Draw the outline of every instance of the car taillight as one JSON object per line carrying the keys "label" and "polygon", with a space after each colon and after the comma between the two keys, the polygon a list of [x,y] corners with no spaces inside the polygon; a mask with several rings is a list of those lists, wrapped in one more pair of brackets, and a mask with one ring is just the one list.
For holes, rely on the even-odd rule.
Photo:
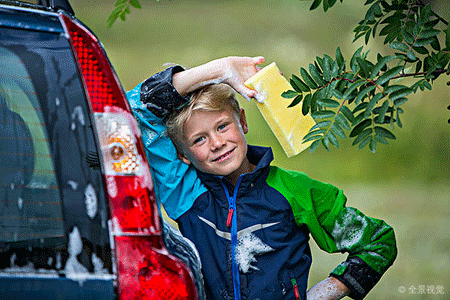
{"label": "car taillight", "polygon": [[161,226],[150,173],[143,146],[140,140],[140,132],[118,80],[97,38],[81,24],[62,13],[61,17],[77,60],[94,116],[95,125],[101,150],[101,156],[105,182],[109,203],[111,219],[111,234],[114,241],[116,266],[119,298],[128,300],[135,299],[196,299],[197,295],[191,274],[185,265],[178,259],[170,255],[163,244]]}

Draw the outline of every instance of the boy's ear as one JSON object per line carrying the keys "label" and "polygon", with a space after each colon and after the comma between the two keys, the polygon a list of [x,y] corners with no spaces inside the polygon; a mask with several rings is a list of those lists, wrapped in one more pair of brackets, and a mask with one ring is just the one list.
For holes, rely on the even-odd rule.
{"label": "boy's ear", "polygon": [[245,112],[244,108],[240,108],[240,119],[239,119],[242,129],[245,135],[246,134],[248,133],[248,125],[246,119]]}
{"label": "boy's ear", "polygon": [[189,165],[191,163],[189,159],[187,158],[185,154],[180,151],[177,151],[178,158],[184,163]]}

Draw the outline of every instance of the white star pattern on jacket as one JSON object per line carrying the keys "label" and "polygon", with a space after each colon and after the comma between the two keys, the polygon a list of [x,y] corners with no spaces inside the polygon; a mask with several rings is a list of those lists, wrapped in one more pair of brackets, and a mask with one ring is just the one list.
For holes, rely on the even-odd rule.
{"label": "white star pattern on jacket", "polygon": [[[257,261],[255,256],[264,254],[276,250],[271,247],[263,242],[260,238],[253,234],[253,232],[262,229],[278,224],[279,222],[274,223],[260,224],[256,224],[241,230],[237,232],[237,236],[238,242],[236,248],[236,260],[239,266],[240,272],[247,273],[251,269],[258,270],[258,268],[250,264]],[[216,235],[223,238],[231,241],[231,233],[222,231],[219,230],[215,224],[204,218],[199,216],[200,220],[201,220],[214,229]]]}

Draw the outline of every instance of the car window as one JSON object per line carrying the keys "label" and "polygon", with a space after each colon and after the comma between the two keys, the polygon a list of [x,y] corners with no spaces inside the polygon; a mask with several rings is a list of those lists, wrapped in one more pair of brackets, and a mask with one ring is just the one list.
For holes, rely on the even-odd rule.
{"label": "car window", "polygon": [[1,28],[0,33],[0,269],[14,269],[21,268],[35,273],[39,269],[47,269],[69,274],[73,270],[90,273],[112,273],[111,250],[108,232],[108,215],[103,186],[103,182],[90,112],[70,46],[64,35],[53,33],[6,28]]}
{"label": "car window", "polygon": [[48,136],[45,129],[42,113],[30,76],[19,57],[7,49],[0,47],[0,159],[0,198],[4,200],[0,202],[0,241],[4,243],[33,241],[33,243],[40,243],[43,239],[56,241],[64,238],[60,193],[57,183],[55,172],[49,149]]}

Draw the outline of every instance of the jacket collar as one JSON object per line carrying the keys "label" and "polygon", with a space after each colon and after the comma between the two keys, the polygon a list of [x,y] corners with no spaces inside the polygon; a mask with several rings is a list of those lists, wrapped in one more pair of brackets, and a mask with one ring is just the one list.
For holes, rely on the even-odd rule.
{"label": "jacket collar", "polygon": [[[239,190],[238,194],[245,190],[255,181],[260,177],[265,180],[268,174],[270,164],[273,159],[273,154],[272,149],[268,147],[254,146],[248,145],[247,153],[247,157],[252,164],[256,166],[253,172],[244,174],[241,182],[239,186]],[[219,190],[222,191],[222,181],[230,190],[234,190],[234,186],[223,176],[214,175],[205,173],[197,170],[197,172],[202,183],[206,185],[208,189],[215,191]]]}

